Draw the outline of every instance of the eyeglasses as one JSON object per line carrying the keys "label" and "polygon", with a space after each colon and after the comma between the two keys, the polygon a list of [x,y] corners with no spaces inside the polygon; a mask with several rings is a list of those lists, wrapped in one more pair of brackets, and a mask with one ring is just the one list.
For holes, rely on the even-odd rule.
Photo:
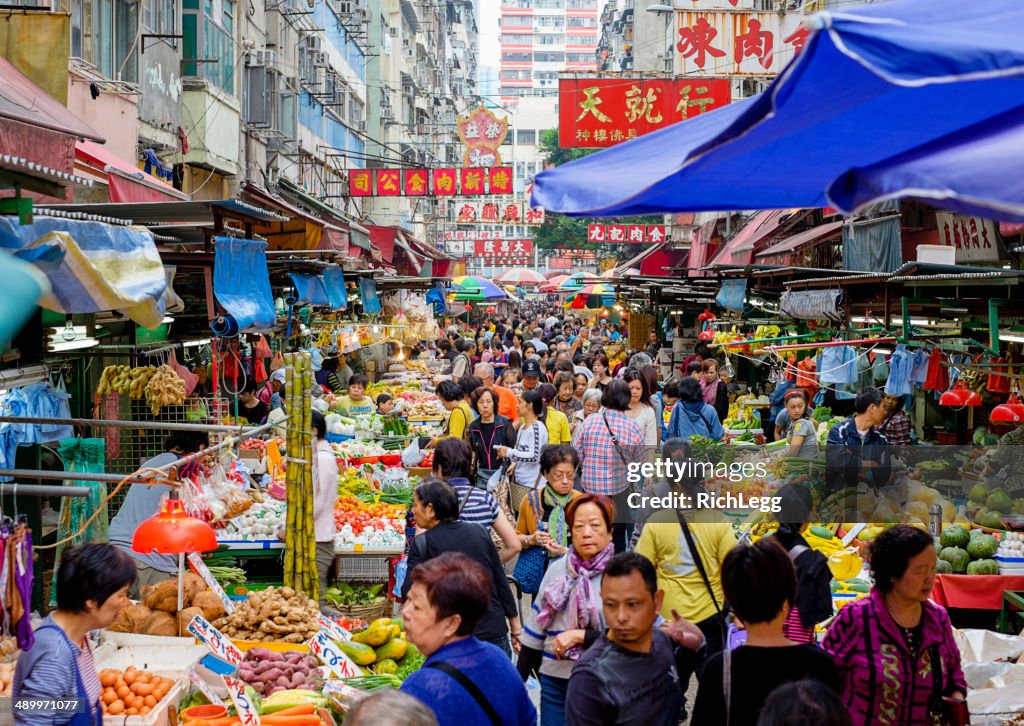
{"label": "eyeglasses", "polygon": [[549,481],[559,481],[563,482],[568,481],[572,481],[574,478],[574,472],[564,473],[552,472],[545,477]]}

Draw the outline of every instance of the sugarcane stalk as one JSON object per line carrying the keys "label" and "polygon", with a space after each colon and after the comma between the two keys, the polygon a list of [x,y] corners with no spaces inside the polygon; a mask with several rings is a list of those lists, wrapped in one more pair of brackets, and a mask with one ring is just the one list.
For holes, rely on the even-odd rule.
{"label": "sugarcane stalk", "polygon": [[[283,580],[284,584],[294,588],[296,584],[295,547],[296,535],[300,526],[299,487],[297,463],[298,455],[294,419],[288,422],[286,430],[286,451],[287,455],[286,482],[287,491],[286,502],[286,525],[284,575]],[[295,377],[295,355],[290,353],[285,355],[286,369],[286,399],[291,407]]]}
{"label": "sugarcane stalk", "polygon": [[312,459],[316,455],[312,433],[312,402],[311,391],[312,383],[311,360],[309,354],[303,354],[303,389],[302,393],[303,409],[303,440],[307,454],[306,459],[311,465],[304,467],[303,473],[304,483],[306,525],[305,554],[306,558],[305,579],[307,586],[304,590],[314,599],[319,599],[319,582],[317,574],[315,555],[316,555],[315,526],[313,507],[314,499],[314,484],[312,480]]}

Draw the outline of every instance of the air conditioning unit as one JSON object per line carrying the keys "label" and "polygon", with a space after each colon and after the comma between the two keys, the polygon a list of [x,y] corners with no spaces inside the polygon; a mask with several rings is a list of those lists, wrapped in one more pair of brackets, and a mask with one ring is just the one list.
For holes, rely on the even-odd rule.
{"label": "air conditioning unit", "polygon": [[321,47],[321,39],[319,35],[310,35],[305,37],[305,44],[308,49],[314,51],[319,51]]}
{"label": "air conditioning unit", "polygon": [[393,120],[394,116],[393,109],[391,106],[383,106],[380,112],[380,116],[382,121],[388,121]]}
{"label": "air conditioning unit", "polygon": [[328,54],[324,52],[314,52],[312,55],[312,62],[315,67],[329,67],[330,65]]}
{"label": "air conditioning unit", "polygon": [[256,49],[249,51],[247,58],[247,65],[254,67],[276,68],[276,51],[264,49]]}
{"label": "air conditioning unit", "polygon": [[406,57],[410,59],[414,59],[415,57],[415,50],[411,47],[407,47],[404,49]]}
{"label": "air conditioning unit", "polygon": [[362,21],[365,23],[369,23],[372,18],[371,11],[365,8],[362,12]]}
{"label": "air conditioning unit", "polygon": [[357,131],[365,133],[367,129],[367,124],[366,120],[357,120],[354,124]]}
{"label": "air conditioning unit", "polygon": [[388,29],[391,37],[396,38],[399,36],[399,28],[394,26],[393,26]]}

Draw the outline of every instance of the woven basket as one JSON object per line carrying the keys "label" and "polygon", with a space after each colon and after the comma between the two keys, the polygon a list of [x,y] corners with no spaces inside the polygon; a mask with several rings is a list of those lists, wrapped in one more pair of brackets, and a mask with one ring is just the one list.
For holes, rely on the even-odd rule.
{"label": "woven basket", "polygon": [[386,598],[383,603],[372,605],[367,605],[353,606],[346,608],[335,608],[344,616],[351,618],[359,618],[369,623],[379,618],[386,617],[390,615],[392,608],[392,601]]}

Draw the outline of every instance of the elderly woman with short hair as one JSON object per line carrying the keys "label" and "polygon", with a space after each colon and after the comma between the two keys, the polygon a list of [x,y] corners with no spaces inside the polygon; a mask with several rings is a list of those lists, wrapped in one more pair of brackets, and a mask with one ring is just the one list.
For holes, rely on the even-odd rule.
{"label": "elderly woman with short hair", "polygon": [[587,417],[598,412],[601,407],[602,391],[595,389],[588,389],[583,393],[581,410],[575,412],[570,420],[570,426],[571,432],[575,435],[578,426],[583,423]]}

